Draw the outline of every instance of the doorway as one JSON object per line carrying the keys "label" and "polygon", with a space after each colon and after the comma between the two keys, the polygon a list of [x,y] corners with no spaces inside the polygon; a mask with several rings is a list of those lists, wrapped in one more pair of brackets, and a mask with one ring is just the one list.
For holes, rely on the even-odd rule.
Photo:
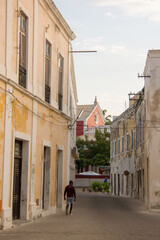
{"label": "doorway", "polygon": [[12,215],[13,219],[27,219],[29,218],[28,209],[28,197],[29,189],[28,191],[29,183],[28,185],[29,177],[29,155],[30,157],[29,151],[30,153],[29,146],[29,141],[27,140],[20,140],[23,138],[17,138],[19,139],[15,139],[14,150],[14,157],[13,176],[13,185],[12,204]]}
{"label": "doorway", "polygon": [[56,204],[57,208],[62,208],[62,203],[63,191],[62,193],[63,187],[63,150],[59,150],[58,148],[57,153],[57,177],[56,192]]}
{"label": "doorway", "polygon": [[114,174],[114,193],[116,196],[116,174]]}
{"label": "doorway", "polygon": [[15,141],[15,145],[14,160],[14,170],[13,187],[13,207],[12,209],[13,219],[19,219],[20,217],[20,211],[21,193],[21,183],[22,165],[22,148],[23,142],[21,141]]}
{"label": "doorway", "polygon": [[42,164],[42,209],[47,210],[49,209],[50,203],[50,147],[48,147],[44,146],[44,158]]}
{"label": "doorway", "polygon": [[118,174],[118,197],[120,194],[120,174]]}

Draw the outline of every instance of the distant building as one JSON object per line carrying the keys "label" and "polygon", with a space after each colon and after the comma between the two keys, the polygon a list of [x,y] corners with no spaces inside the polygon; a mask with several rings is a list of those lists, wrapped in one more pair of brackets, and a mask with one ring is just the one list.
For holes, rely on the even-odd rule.
{"label": "distant building", "polygon": [[97,99],[95,96],[95,100],[93,104],[87,105],[78,105],[77,108],[77,114],[80,114],[80,116],[77,121],[77,129],[76,136],[84,139],[86,135],[88,138],[88,140],[93,140],[94,138],[96,128],[97,129],[102,131],[103,133],[106,128],[108,132],[110,131],[110,127],[106,125],[105,125],[103,112],[99,105],[97,101]]}
{"label": "distant building", "polygon": [[111,125],[111,134],[110,139],[111,145],[110,149],[111,149],[110,155],[111,175],[111,192],[117,195],[128,196],[135,196],[136,188],[136,181],[137,177],[136,166],[136,152],[135,148],[137,133],[139,133],[135,130],[136,118],[136,112],[138,107],[141,102],[141,95],[143,95],[143,92],[139,92],[129,99],[130,107],[119,116],[115,118]]}
{"label": "distant building", "polygon": [[[94,103],[89,105],[78,105],[77,108],[77,115],[79,115],[79,117],[77,120],[77,128],[76,132],[77,138],[84,139],[87,137],[88,141],[92,141],[91,140],[95,141],[95,135],[96,129],[101,131],[103,134],[106,129],[108,133],[109,131],[110,133],[110,127],[109,125],[105,125],[105,120],[103,112],[98,102],[97,101],[97,97],[95,97]],[[108,168],[96,166],[89,165],[91,166],[87,166],[84,168],[77,168],[76,173],[77,173],[90,170],[101,174],[107,172],[107,175],[110,170],[110,169],[109,165]]]}

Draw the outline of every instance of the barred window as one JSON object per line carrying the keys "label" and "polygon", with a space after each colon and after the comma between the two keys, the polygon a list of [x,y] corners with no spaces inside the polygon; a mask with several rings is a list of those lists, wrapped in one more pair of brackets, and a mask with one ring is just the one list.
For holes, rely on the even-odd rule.
{"label": "barred window", "polygon": [[58,104],[59,110],[63,111],[62,110],[63,98],[63,76],[64,72],[63,74],[64,68],[64,61],[63,57],[59,54],[59,61],[58,59],[59,63],[58,61],[59,67],[58,65],[59,69],[59,76],[58,91]]}
{"label": "barred window", "polygon": [[120,139],[118,139],[118,154],[120,154]]}
{"label": "barred window", "polygon": [[127,132],[126,137],[126,151],[129,151],[129,134]]}
{"label": "barred window", "polygon": [[115,156],[117,152],[116,145],[116,141],[114,141],[114,154]]}
{"label": "barred window", "polygon": [[132,129],[131,134],[131,150],[133,150],[134,146],[134,134]]}
{"label": "barred window", "polygon": [[124,153],[124,136],[122,136],[122,153]]}
{"label": "barred window", "polygon": [[22,13],[21,12],[20,19],[20,24],[19,41],[19,83],[22,87],[26,88],[26,83],[27,69],[27,65],[26,61],[27,57],[27,17]]}
{"label": "barred window", "polygon": [[45,57],[45,101],[49,103],[50,103],[50,83],[51,67],[51,45],[47,40],[46,42]]}

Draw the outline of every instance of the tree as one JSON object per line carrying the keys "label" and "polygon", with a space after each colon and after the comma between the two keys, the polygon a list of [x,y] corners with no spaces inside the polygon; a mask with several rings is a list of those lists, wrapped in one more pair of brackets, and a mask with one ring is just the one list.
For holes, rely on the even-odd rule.
{"label": "tree", "polygon": [[104,123],[105,121],[105,125],[111,125],[112,121],[111,120],[111,115],[109,115],[105,116],[107,112],[106,108],[105,110],[104,108],[103,113],[105,119]]}
{"label": "tree", "polygon": [[93,140],[90,141],[89,142],[87,137],[85,137],[85,140],[83,140],[79,138],[77,140],[77,146],[79,153],[79,160],[76,160],[76,163],[79,168],[91,165],[99,166],[101,165],[105,166],[109,163],[110,157],[110,134],[105,130],[103,134],[100,130],[96,130],[95,135],[95,139],[97,140],[93,141]]}
{"label": "tree", "polygon": [[111,115],[107,115],[105,118],[105,125],[111,125],[112,121],[111,120]]}

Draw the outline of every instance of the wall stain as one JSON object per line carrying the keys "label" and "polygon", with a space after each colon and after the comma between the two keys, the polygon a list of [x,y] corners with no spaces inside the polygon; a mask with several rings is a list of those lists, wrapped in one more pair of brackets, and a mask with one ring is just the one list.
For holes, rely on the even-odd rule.
{"label": "wall stain", "polygon": [[26,132],[27,126],[28,114],[28,110],[24,107],[22,105],[21,109],[18,104],[18,107],[16,103],[14,103],[13,108],[13,118],[16,129],[20,130],[21,131]]}

